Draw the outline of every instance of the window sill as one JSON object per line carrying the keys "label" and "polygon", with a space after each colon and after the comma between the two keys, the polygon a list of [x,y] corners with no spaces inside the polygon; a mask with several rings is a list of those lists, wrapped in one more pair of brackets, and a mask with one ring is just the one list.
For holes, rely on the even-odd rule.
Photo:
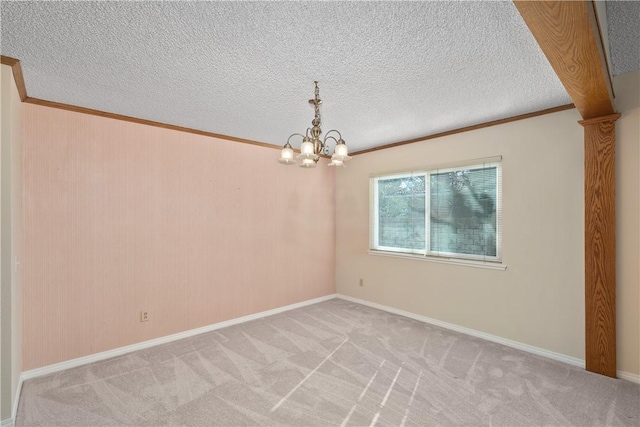
{"label": "window sill", "polygon": [[441,258],[395,252],[372,250],[368,250],[369,255],[381,256],[414,260],[457,265],[503,271],[507,269],[507,265],[499,262],[490,262],[461,259],[451,258]]}

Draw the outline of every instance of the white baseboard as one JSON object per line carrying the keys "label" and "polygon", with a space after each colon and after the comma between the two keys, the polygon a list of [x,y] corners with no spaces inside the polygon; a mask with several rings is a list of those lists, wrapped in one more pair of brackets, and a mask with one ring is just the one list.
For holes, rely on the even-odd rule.
{"label": "white baseboard", "polygon": [[[336,294],[337,298],[378,309],[444,328],[507,346],[513,348],[576,366],[585,369],[585,360],[554,352],[537,347],[504,338],[472,329],[431,318],[399,309],[384,305],[341,294]],[[617,370],[617,378],[640,384],[640,375]]]}
{"label": "white baseboard", "polygon": [[14,400],[12,404],[12,409],[11,418],[5,419],[0,422],[0,427],[13,427],[16,419],[17,412],[22,386],[24,379],[22,372],[19,377],[16,391]]}
{"label": "white baseboard", "polygon": [[584,360],[550,351],[526,344],[514,341],[490,334],[435,319],[380,304],[340,294],[336,294],[338,298],[368,306],[430,324],[479,338],[538,355],[563,362],[575,366],[585,368]]}
{"label": "white baseboard", "polygon": [[640,384],[640,375],[618,370],[617,372],[617,376],[620,380],[621,379]]}
{"label": "white baseboard", "polygon": [[[224,321],[210,325],[174,334],[138,343],[102,352],[42,367],[22,372],[20,385],[21,387],[22,381],[49,374],[95,362],[126,354],[135,351],[163,344],[230,326],[250,321],[321,302],[336,298],[336,293],[324,296],[261,312]],[[14,410],[14,412],[17,407],[17,403]]]}
{"label": "white baseboard", "polygon": [[[16,391],[12,409],[12,417],[11,421],[13,426],[13,423],[16,419],[17,415],[17,411],[23,383],[25,379],[24,377],[24,373],[21,373],[18,380],[17,390]],[[0,426],[4,427],[4,425]]]}
{"label": "white baseboard", "polygon": [[[331,294],[325,296],[221,322],[171,335],[158,338],[127,346],[118,348],[23,372],[20,376],[18,388],[13,406],[12,419],[3,420],[0,427],[11,426],[15,418],[22,385],[25,380],[107,359],[143,349],[189,337],[276,314],[314,304],[336,298],[342,299],[385,311],[444,328],[531,353],[579,367],[584,368],[585,364],[584,360],[554,352],[479,331],[391,307],[376,303],[340,294]],[[640,384],[640,375],[621,371],[617,371],[618,378]]]}

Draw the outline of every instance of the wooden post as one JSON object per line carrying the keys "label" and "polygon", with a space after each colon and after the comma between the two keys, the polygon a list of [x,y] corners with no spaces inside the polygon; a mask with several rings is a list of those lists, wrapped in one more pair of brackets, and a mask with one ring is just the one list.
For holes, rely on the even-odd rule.
{"label": "wooden post", "polygon": [[613,114],[578,122],[584,127],[585,224],[585,294],[586,370],[615,378],[616,374],[616,306],[615,302],[616,276],[615,203],[615,122],[621,114]]}
{"label": "wooden post", "polygon": [[538,1],[514,0],[514,3],[584,120],[579,123],[584,126],[585,162],[585,316],[586,370],[613,377],[616,377],[615,242],[615,122],[619,116],[615,111],[613,92],[594,4],[593,0],[571,1]]}

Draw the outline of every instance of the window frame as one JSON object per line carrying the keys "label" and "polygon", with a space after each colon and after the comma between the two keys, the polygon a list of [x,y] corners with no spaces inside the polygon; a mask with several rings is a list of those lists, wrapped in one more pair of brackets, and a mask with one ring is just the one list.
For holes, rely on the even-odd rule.
{"label": "window frame", "polygon": [[[370,243],[370,250],[374,250],[388,252],[396,252],[405,254],[420,255],[426,255],[425,250],[391,247],[378,245],[379,239],[379,227],[373,226],[371,231],[373,240]],[[425,176],[425,181],[426,183],[427,176],[426,172],[417,172],[409,171],[411,172],[397,173],[389,175],[381,175],[371,178],[372,182],[377,182],[381,179],[386,180],[417,176]],[[371,206],[370,212],[373,212],[374,218],[374,224],[379,224],[379,209],[374,209],[375,206],[378,206],[378,197],[377,184],[372,187],[372,193],[375,200]],[[376,243],[376,247],[372,246],[374,241]]]}
{"label": "window frame", "polygon": [[[369,254],[411,258],[416,258],[473,265],[501,265],[503,259],[502,212],[503,207],[502,192],[502,155],[490,158],[470,160],[437,166],[432,166],[403,171],[374,174],[370,176],[370,230]],[[454,172],[461,170],[472,170],[482,169],[496,167],[496,198],[495,203],[496,221],[496,256],[491,256],[438,251],[431,250],[431,175]],[[425,176],[425,248],[418,250],[414,249],[383,246],[379,245],[379,212],[378,197],[379,193],[378,186],[379,181],[412,176]]]}

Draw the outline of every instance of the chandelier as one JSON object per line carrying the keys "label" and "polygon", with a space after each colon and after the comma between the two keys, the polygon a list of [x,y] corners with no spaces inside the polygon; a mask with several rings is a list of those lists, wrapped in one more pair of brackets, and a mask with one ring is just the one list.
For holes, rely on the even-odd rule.
{"label": "chandelier", "polygon": [[[281,156],[278,161],[286,165],[295,164],[293,148],[290,143],[291,137],[298,136],[302,138],[302,142],[300,148],[300,154],[296,156],[300,167],[308,168],[312,168],[316,166],[321,154],[329,155],[329,143],[331,139],[336,144],[331,160],[328,166],[344,166],[345,162],[352,158],[348,156],[348,149],[340,133],[336,130],[329,130],[321,141],[320,138],[322,134],[321,125],[321,119],[319,107],[322,102],[319,96],[318,82],[315,80],[315,95],[314,99],[310,99],[309,103],[313,105],[315,114],[311,127],[307,129],[305,134],[295,133],[289,137],[281,152]],[[338,140],[331,134],[333,133],[337,134]]]}

